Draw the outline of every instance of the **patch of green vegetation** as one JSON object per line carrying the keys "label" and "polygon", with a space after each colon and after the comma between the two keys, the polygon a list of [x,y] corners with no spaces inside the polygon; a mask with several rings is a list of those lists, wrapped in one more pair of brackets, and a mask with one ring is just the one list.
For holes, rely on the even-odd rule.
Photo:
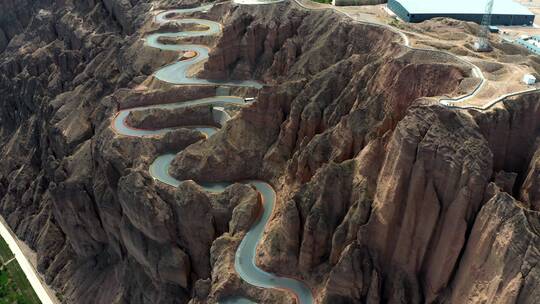
{"label": "patch of green vegetation", "polygon": [[388,24],[391,26],[399,28],[401,28],[401,26],[400,21],[396,19],[392,19]]}
{"label": "patch of green vegetation", "polygon": [[312,1],[320,3],[324,3],[328,4],[332,3],[332,0],[312,0]]}
{"label": "patch of green vegetation", "polygon": [[14,255],[11,251],[7,243],[0,237],[0,257],[2,261],[7,261],[14,257]]}
{"label": "patch of green vegetation", "polygon": [[56,292],[56,296],[58,300],[62,303],[64,302],[64,295],[62,291],[61,291],[57,293]]}
{"label": "patch of green vegetation", "polygon": [[[5,267],[0,267],[0,304],[32,304],[41,303],[35,294],[33,297],[29,297],[26,293],[21,291],[16,283],[13,279],[9,270]],[[34,291],[31,289],[32,293]]]}
{"label": "patch of green vegetation", "polygon": [[14,256],[7,243],[0,236],[0,304],[37,304],[41,303],[17,261],[13,260]]}
{"label": "patch of green vegetation", "polygon": [[[12,289],[16,288],[17,299],[19,299],[15,303],[22,304],[37,304],[41,303],[26,276],[22,270],[19,264],[16,260],[14,260],[5,266],[11,280],[12,284],[9,284]],[[0,299],[0,304],[4,304],[3,303]],[[9,303],[13,303],[15,302],[7,302]]]}

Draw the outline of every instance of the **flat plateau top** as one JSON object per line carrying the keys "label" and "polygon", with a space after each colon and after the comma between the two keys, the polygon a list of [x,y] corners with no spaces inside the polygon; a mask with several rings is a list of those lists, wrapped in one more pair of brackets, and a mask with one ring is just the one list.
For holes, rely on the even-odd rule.
{"label": "flat plateau top", "polygon": [[[395,0],[399,3],[412,14],[484,14],[488,0],[408,0]],[[502,15],[534,15],[527,8],[511,0],[495,0],[493,7],[493,14]]]}

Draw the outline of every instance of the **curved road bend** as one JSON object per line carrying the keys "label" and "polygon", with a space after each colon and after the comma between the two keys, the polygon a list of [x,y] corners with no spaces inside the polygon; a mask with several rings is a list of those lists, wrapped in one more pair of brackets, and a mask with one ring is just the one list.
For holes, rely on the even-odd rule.
{"label": "curved road bend", "polygon": [[247,86],[260,89],[262,85],[255,81],[231,81],[209,80],[189,77],[187,76],[189,68],[200,62],[207,60],[209,50],[206,46],[195,44],[165,44],[160,42],[160,38],[164,37],[171,38],[181,38],[216,35],[220,33],[222,29],[221,24],[213,21],[201,19],[168,19],[179,14],[207,10],[211,8],[211,4],[202,7],[183,10],[179,9],[162,12],[155,17],[154,21],[159,24],[174,22],[178,24],[196,24],[201,25],[207,28],[207,30],[160,33],[156,33],[149,35],[145,38],[145,45],[162,50],[177,51],[192,51],[196,52],[196,56],[187,60],[179,61],[164,67],[155,72],[155,77],[162,81],[174,84],[197,84],[243,86]]}
{"label": "curved road bend", "polygon": [[[195,51],[197,55],[187,60],[177,62],[160,69],[153,74],[160,80],[175,84],[222,85],[261,88],[261,84],[255,81],[224,81],[193,78],[187,76],[190,66],[208,59],[208,48],[201,45],[191,44],[173,45],[161,43],[160,37],[190,37],[214,35],[220,33],[222,27],[219,23],[207,20],[195,19],[174,19],[181,14],[211,9],[211,4],[197,8],[168,10],[157,15],[153,21],[160,24],[170,22],[186,24],[197,24],[203,26],[207,29],[200,31],[187,31],[176,33],[157,33],[146,36],[145,45],[163,50],[180,51]],[[292,292],[300,304],[313,304],[313,295],[311,289],[301,281],[290,278],[280,277],[266,272],[257,267],[255,263],[256,248],[263,235],[265,227],[272,214],[276,200],[276,194],[272,186],[263,181],[241,181],[251,185],[261,194],[264,210],[262,215],[246,234],[239,246],[235,255],[235,269],[241,278],[252,285],[263,288],[274,288]],[[245,104],[243,99],[239,97],[223,96],[214,97],[169,104],[160,104],[123,110],[119,111],[113,119],[112,127],[119,135],[142,137],[163,134],[173,129],[169,128],[154,130],[145,130],[132,128],[126,124],[126,119],[131,111],[154,108],[171,109],[200,105],[223,106],[230,104]],[[175,156],[174,154],[165,154],[156,158],[149,168],[150,175],[155,179],[172,186],[176,187],[181,183],[169,174],[170,165]],[[210,192],[221,192],[232,183],[201,183],[202,188]],[[189,128],[200,131],[208,137],[213,135],[217,130],[214,126],[193,126]],[[229,297],[222,302],[240,304],[254,302],[242,297]],[[280,2],[273,0],[238,0],[240,4],[264,4]],[[217,124],[223,125],[230,117],[222,112],[213,116]]]}

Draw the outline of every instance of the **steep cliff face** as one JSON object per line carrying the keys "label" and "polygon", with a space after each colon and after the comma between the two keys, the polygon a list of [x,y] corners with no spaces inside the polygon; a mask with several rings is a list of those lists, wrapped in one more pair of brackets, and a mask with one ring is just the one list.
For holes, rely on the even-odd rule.
{"label": "steep cliff face", "polygon": [[[319,303],[373,303],[468,302],[533,303],[538,301],[538,243],[540,196],[539,97],[536,93],[514,98],[486,112],[450,110],[437,104],[435,96],[457,94],[463,81],[471,81],[469,68],[450,57],[402,47],[398,36],[381,27],[353,23],[330,11],[306,11],[291,3],[257,6],[218,5],[203,16],[223,23],[223,35],[199,41],[213,45],[209,60],[194,73],[205,78],[258,78],[269,85],[260,91],[235,89],[234,94],[257,97],[257,103],[242,109],[222,130],[206,141],[201,133],[181,128],[160,136],[145,139],[119,136],[109,127],[117,109],[213,96],[217,87],[168,86],[149,75],[158,67],[177,59],[178,54],[145,48],[139,38],[156,27],[150,24],[151,8],[195,5],[194,1],[40,1],[0,2],[0,212],[20,238],[38,253],[37,267],[65,303],[214,303],[228,296],[245,296],[263,303],[291,303],[295,300],[287,292],[257,289],[242,281],[234,272],[234,251],[260,211],[261,201],[252,187],[236,184],[220,194],[208,194],[193,182],[184,182],[176,189],[156,182],[148,175],[148,166],[159,154],[179,151],[170,172],[178,178],[202,181],[236,181],[259,177],[272,183],[278,194],[276,209],[259,248],[258,263],[269,271],[302,278],[314,289]],[[171,111],[157,110],[133,112],[127,119],[133,127],[167,127],[211,122],[209,107]]]}
{"label": "steep cliff face", "polygon": [[532,210],[540,211],[540,190],[537,186],[540,181],[540,147],[537,139],[535,147],[535,152],[531,160],[520,194],[521,201],[527,204]]}
{"label": "steep cliff face", "polygon": [[540,269],[538,265],[540,244],[539,239],[539,213],[522,207],[520,203],[506,193],[499,191],[496,186],[490,185],[492,197],[484,206],[478,215],[473,227],[453,285],[450,301],[454,303],[480,302],[497,303],[536,303],[540,296],[536,287],[540,278]]}
{"label": "steep cliff face", "polygon": [[425,284],[423,289],[427,300],[431,302],[433,294],[437,294],[448,282],[465,242],[467,230],[472,223],[482,201],[484,189],[491,175],[491,154],[484,139],[475,128],[474,121],[467,117],[438,107],[431,109],[413,109],[398,125],[389,141],[386,150],[387,156],[380,172],[370,220],[358,237],[360,241],[377,251],[382,264],[399,268],[409,274],[420,274]]}

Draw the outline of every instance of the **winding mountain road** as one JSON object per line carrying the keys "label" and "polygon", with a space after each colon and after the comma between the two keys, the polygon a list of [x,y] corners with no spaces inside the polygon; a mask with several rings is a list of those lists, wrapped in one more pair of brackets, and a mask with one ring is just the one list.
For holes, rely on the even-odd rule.
{"label": "winding mountain road", "polygon": [[190,68],[198,63],[207,60],[209,50],[206,46],[195,44],[167,44],[160,42],[160,38],[164,37],[169,38],[182,38],[202,36],[209,36],[219,34],[222,29],[221,24],[213,21],[201,19],[169,19],[179,14],[208,10],[213,6],[207,5],[202,7],[183,10],[177,9],[168,11],[158,14],[155,18],[155,22],[159,24],[170,22],[174,22],[178,24],[195,24],[207,28],[206,30],[196,31],[188,31],[161,33],[155,33],[146,37],[145,45],[163,50],[176,51],[194,51],[197,55],[189,59],[176,62],[162,68],[155,72],[154,76],[160,80],[174,84],[196,84],[240,86],[247,86],[257,88],[262,88],[261,84],[255,81],[225,81],[201,79],[187,76]]}
{"label": "winding mountain road", "polygon": [[[204,30],[161,33],[157,33],[146,36],[145,45],[163,50],[180,51],[194,51],[197,55],[187,60],[179,61],[164,67],[155,72],[154,76],[163,81],[174,84],[220,85],[252,87],[258,89],[263,86],[257,81],[221,81],[201,79],[188,76],[188,70],[194,65],[207,59],[209,50],[205,46],[194,44],[165,44],[159,39],[163,37],[169,38],[207,36],[219,34],[222,28],[219,23],[201,19],[176,19],[177,15],[211,9],[211,4],[197,8],[168,10],[157,15],[154,20],[158,24],[173,22],[180,24],[195,24]],[[235,269],[241,278],[252,285],[263,288],[274,288],[292,292],[300,304],[313,304],[313,295],[311,289],[301,281],[292,278],[280,277],[264,271],[255,264],[256,248],[264,233],[264,229],[272,214],[276,200],[276,194],[272,186],[263,181],[240,181],[252,185],[261,195],[263,203],[263,213],[257,221],[250,229],[242,240],[235,254]],[[115,115],[111,126],[118,135],[139,137],[156,136],[170,131],[174,128],[166,128],[155,130],[147,130],[130,127],[126,122],[130,112],[155,108],[166,109],[173,109],[205,105],[213,106],[214,120],[217,125],[222,125],[230,118],[225,112],[214,108],[232,104],[241,105],[245,104],[244,99],[239,97],[225,96],[218,96],[184,102],[165,104],[159,104],[122,110]],[[169,174],[169,168],[176,154],[165,154],[156,158],[149,168],[150,175],[155,179],[176,188],[182,181],[177,180]],[[207,192],[221,192],[232,183],[200,183]],[[200,131],[208,137],[213,135],[218,129],[213,126],[182,126]],[[232,297],[224,300],[224,303],[253,303],[248,299],[241,297]],[[275,3],[280,1],[237,0],[241,3],[253,5]]]}

